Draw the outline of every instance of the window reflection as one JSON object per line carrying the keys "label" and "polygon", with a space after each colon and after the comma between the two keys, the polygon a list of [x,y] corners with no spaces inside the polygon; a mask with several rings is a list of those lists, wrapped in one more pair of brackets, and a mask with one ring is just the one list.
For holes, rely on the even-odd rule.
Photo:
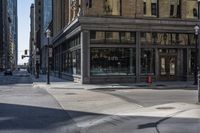
{"label": "window reflection", "polygon": [[190,34],[176,33],[161,33],[151,32],[153,33],[147,32],[141,32],[141,44],[144,45],[194,45],[195,43],[194,34]]}
{"label": "window reflection", "polygon": [[153,49],[141,49],[141,73],[143,74],[154,73],[155,71],[155,50]]}
{"label": "window reflection", "polygon": [[134,75],[135,73],[135,62],[136,64],[135,57],[135,49],[129,48],[91,48],[91,74],[94,75]]}
{"label": "window reflection", "polygon": [[121,44],[119,43],[126,44],[135,44],[136,42],[136,36],[135,32],[120,32],[104,31],[90,31],[90,40],[92,44],[100,44],[104,43],[111,44]]}

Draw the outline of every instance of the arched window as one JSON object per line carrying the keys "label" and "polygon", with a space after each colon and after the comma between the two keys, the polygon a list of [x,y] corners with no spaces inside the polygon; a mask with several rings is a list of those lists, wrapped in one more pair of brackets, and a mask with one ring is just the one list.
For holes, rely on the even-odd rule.
{"label": "arched window", "polygon": [[197,17],[197,9],[195,8],[193,8],[193,16],[196,17]]}

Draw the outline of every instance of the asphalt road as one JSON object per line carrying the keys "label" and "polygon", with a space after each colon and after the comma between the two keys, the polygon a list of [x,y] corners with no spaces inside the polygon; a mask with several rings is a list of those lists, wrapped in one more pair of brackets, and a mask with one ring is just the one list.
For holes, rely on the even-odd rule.
{"label": "asphalt road", "polygon": [[24,71],[19,72],[15,72],[13,76],[0,76],[0,133],[78,133],[79,130],[74,122],[66,112],[62,110],[62,109],[55,99],[48,93],[44,89],[38,88],[33,88],[31,77]]}
{"label": "asphalt road", "polygon": [[127,89],[105,90],[96,90],[99,92],[108,94],[122,99],[126,101],[131,103],[135,103],[144,107],[148,107],[157,105],[169,103],[180,102],[192,104],[195,104],[197,101],[197,90],[188,88],[189,89],[185,89],[179,88],[181,89]]}
{"label": "asphalt road", "polygon": [[[179,117],[168,120],[168,118],[160,116],[149,115],[148,110],[146,113],[140,114],[136,116],[128,115],[125,116],[111,115],[83,112],[71,110],[63,110],[60,105],[45,89],[37,88],[33,88],[32,81],[31,77],[27,73],[26,71],[15,72],[13,76],[0,76],[0,133],[166,133],[171,132],[178,133],[181,128],[187,126],[191,133],[199,133],[199,119],[193,118],[188,119],[184,116],[179,118]],[[182,89],[170,90],[158,90],[154,89],[150,90],[145,90],[141,89],[135,90],[136,89],[125,90],[94,90],[100,93],[105,93],[115,97],[117,97],[130,103],[135,103],[144,107],[149,107],[162,104],[175,102],[192,103],[192,104],[196,103],[196,90],[186,90]],[[78,127],[81,123],[76,123],[73,119],[77,118],[84,123],[83,124],[89,125],[89,127]],[[181,130],[180,133],[188,133],[188,130]],[[177,124],[172,124],[173,128],[168,128],[172,123],[179,123]],[[179,129],[174,125],[181,125]],[[154,112],[150,110],[151,113],[155,113]],[[71,118],[73,116],[72,120]]]}

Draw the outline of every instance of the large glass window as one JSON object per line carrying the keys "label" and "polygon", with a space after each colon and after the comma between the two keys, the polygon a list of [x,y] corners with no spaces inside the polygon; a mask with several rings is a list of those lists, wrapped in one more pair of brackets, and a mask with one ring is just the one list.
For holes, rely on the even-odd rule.
{"label": "large glass window", "polygon": [[105,41],[105,32],[99,31],[91,31],[90,34],[90,38],[92,43],[104,43]]}
{"label": "large glass window", "polygon": [[189,73],[192,74],[194,73],[195,63],[195,57],[196,53],[195,55],[195,49],[191,49],[190,57],[189,62]]}
{"label": "large glass window", "polygon": [[105,35],[106,39],[106,42],[111,43],[119,43],[120,41],[120,36],[119,32],[106,32],[106,37]]}
{"label": "large glass window", "polygon": [[64,73],[72,74],[76,74],[80,75],[81,74],[80,67],[81,62],[80,62],[81,60],[80,49],[72,51],[67,51],[63,53],[63,69],[62,69]]}
{"label": "large glass window", "polygon": [[136,67],[136,60],[135,62],[136,56],[135,49],[131,48],[91,48],[91,75],[96,75],[94,76],[103,75],[135,75]]}
{"label": "large glass window", "polygon": [[136,34],[132,32],[121,32],[121,43],[136,43],[136,37],[135,39],[136,35]]}
{"label": "large glass window", "polygon": [[153,49],[141,49],[141,74],[155,73],[155,50]]}
{"label": "large glass window", "polygon": [[147,32],[142,32],[141,35],[141,44],[144,45],[150,45],[154,44],[161,45],[193,45],[195,44],[194,35],[192,34],[176,33],[163,33],[151,32],[153,33]]}
{"label": "large glass window", "polygon": [[180,4],[180,0],[170,0],[170,17],[179,18],[181,15],[181,9]]}
{"label": "large glass window", "polygon": [[157,0],[143,0],[143,4],[144,8],[143,6],[143,12],[145,16],[157,16],[158,10]]}
{"label": "large glass window", "polygon": [[121,0],[104,0],[104,11],[106,15],[121,15],[121,10],[120,12],[121,8]]}
{"label": "large glass window", "polygon": [[126,44],[130,44],[128,43],[135,44],[136,42],[136,36],[135,32],[119,32],[115,31],[117,32],[107,31],[91,31],[90,34],[90,40],[92,44],[100,44],[104,43],[113,44],[121,44],[119,43]]}

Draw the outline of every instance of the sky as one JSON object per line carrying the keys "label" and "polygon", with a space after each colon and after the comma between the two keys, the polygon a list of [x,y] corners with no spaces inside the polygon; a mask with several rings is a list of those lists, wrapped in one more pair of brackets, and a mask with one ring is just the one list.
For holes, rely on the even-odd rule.
{"label": "sky", "polygon": [[30,27],[30,7],[33,2],[34,4],[34,0],[18,0],[18,64],[23,64],[28,62],[28,58],[24,58],[22,61],[21,55],[25,54],[24,53],[24,50],[29,49],[29,43]]}

